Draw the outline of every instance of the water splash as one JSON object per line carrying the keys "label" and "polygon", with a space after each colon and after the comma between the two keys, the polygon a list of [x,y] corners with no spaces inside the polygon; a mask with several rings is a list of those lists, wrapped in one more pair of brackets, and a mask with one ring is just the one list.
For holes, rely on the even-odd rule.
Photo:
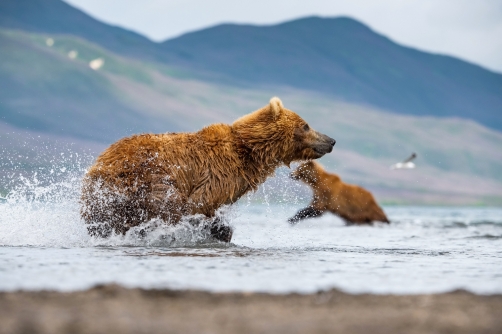
{"label": "water splash", "polygon": [[[113,235],[108,238],[92,237],[88,234],[86,225],[80,216],[80,205],[79,201],[81,192],[82,178],[93,157],[66,152],[58,157],[49,159],[50,167],[40,168],[36,171],[29,173],[15,173],[3,178],[10,189],[5,199],[0,205],[0,246],[26,246],[59,247],[67,248],[74,247],[117,246],[177,247],[218,244],[210,235],[209,229],[200,222],[201,216],[184,217],[180,223],[175,226],[168,225],[157,218],[130,229],[125,235]],[[227,221],[231,221],[232,211],[229,207],[223,207],[217,212],[217,216],[222,217]]]}

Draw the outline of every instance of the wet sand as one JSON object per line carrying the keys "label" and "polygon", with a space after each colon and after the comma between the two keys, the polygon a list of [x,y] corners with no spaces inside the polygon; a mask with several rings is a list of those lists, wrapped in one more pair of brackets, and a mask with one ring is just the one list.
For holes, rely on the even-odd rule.
{"label": "wet sand", "polygon": [[0,333],[373,333],[502,333],[502,295],[482,296],[460,291],[442,294],[424,295],[353,295],[334,290],[305,295],[297,294],[279,295],[255,293],[214,293],[193,291],[127,289],[114,285],[106,285],[79,292],[64,293],[56,292],[0,292]]}

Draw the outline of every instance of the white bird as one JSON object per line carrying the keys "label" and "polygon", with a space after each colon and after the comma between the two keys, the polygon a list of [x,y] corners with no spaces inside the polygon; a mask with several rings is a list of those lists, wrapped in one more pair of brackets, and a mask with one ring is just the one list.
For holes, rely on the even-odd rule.
{"label": "white bird", "polygon": [[78,55],[78,52],[76,50],[72,50],[68,52],[68,57],[71,59],[76,59]]}
{"label": "white bird", "polygon": [[390,165],[390,169],[412,169],[416,167],[414,163],[411,161],[413,160],[417,157],[416,153],[412,153],[412,155],[403,161],[392,165],[391,167]]}
{"label": "white bird", "polygon": [[89,63],[89,67],[94,70],[98,70],[99,69],[103,66],[105,62],[103,58],[96,58]]}

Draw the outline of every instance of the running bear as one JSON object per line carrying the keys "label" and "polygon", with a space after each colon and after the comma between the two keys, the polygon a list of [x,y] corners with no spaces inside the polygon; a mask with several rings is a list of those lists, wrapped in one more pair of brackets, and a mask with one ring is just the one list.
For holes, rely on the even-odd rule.
{"label": "running bear", "polygon": [[310,186],[314,192],[312,201],[308,207],[301,210],[294,216],[288,220],[291,224],[295,224],[302,219],[319,216],[328,211],[339,216],[347,222],[353,224],[368,224],[374,221],[389,222],[383,210],[379,207],[371,193],[361,187],[354,185],[345,184],[337,175],[326,172],[320,164],[314,161],[309,161],[299,166],[290,176],[295,180],[300,180]]}
{"label": "running bear", "polygon": [[215,217],[215,211],[223,205],[234,203],[249,190],[254,190],[281,165],[288,165],[294,161],[319,158],[332,151],[335,140],[310,128],[306,121],[292,111],[285,108],[279,98],[273,97],[268,105],[235,121],[232,125],[214,124],[194,133],[142,134],[124,138],[113,144],[100,155],[84,177],[81,200],[81,215],[91,235],[106,237],[112,233],[123,234],[131,228],[154,218],[159,218],[167,224],[177,224],[183,216],[202,214],[210,227],[211,233],[218,241],[231,242],[232,229]]}

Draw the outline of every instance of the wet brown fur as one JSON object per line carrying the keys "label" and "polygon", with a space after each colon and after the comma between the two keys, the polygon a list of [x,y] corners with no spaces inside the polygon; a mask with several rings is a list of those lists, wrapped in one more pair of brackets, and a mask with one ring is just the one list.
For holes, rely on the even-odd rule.
{"label": "wet brown fur", "polygon": [[320,215],[325,212],[330,212],[339,216],[349,223],[360,224],[367,224],[374,221],[389,222],[384,212],[379,206],[370,192],[359,186],[347,184],[342,181],[338,175],[326,172],[320,164],[314,161],[308,161],[297,168],[290,176],[294,179],[300,180],[310,186],[314,192],[312,201],[309,207],[318,213],[311,216]]}
{"label": "wet brown fur", "polygon": [[182,216],[197,214],[213,217],[217,209],[223,205],[233,203],[248,191],[255,189],[282,164],[289,165],[292,161],[318,158],[325,154],[312,149],[317,145],[323,145],[328,137],[310,129],[305,130],[306,122],[295,113],[283,107],[282,102],[277,98],[273,98],[268,105],[235,121],[232,125],[214,124],[194,133],[141,134],[122,139],[113,144],[100,155],[84,177],[81,201],[82,205],[81,214],[87,224],[107,222],[116,233],[124,233],[130,228],[150,219],[158,217],[171,224],[176,224]]}

